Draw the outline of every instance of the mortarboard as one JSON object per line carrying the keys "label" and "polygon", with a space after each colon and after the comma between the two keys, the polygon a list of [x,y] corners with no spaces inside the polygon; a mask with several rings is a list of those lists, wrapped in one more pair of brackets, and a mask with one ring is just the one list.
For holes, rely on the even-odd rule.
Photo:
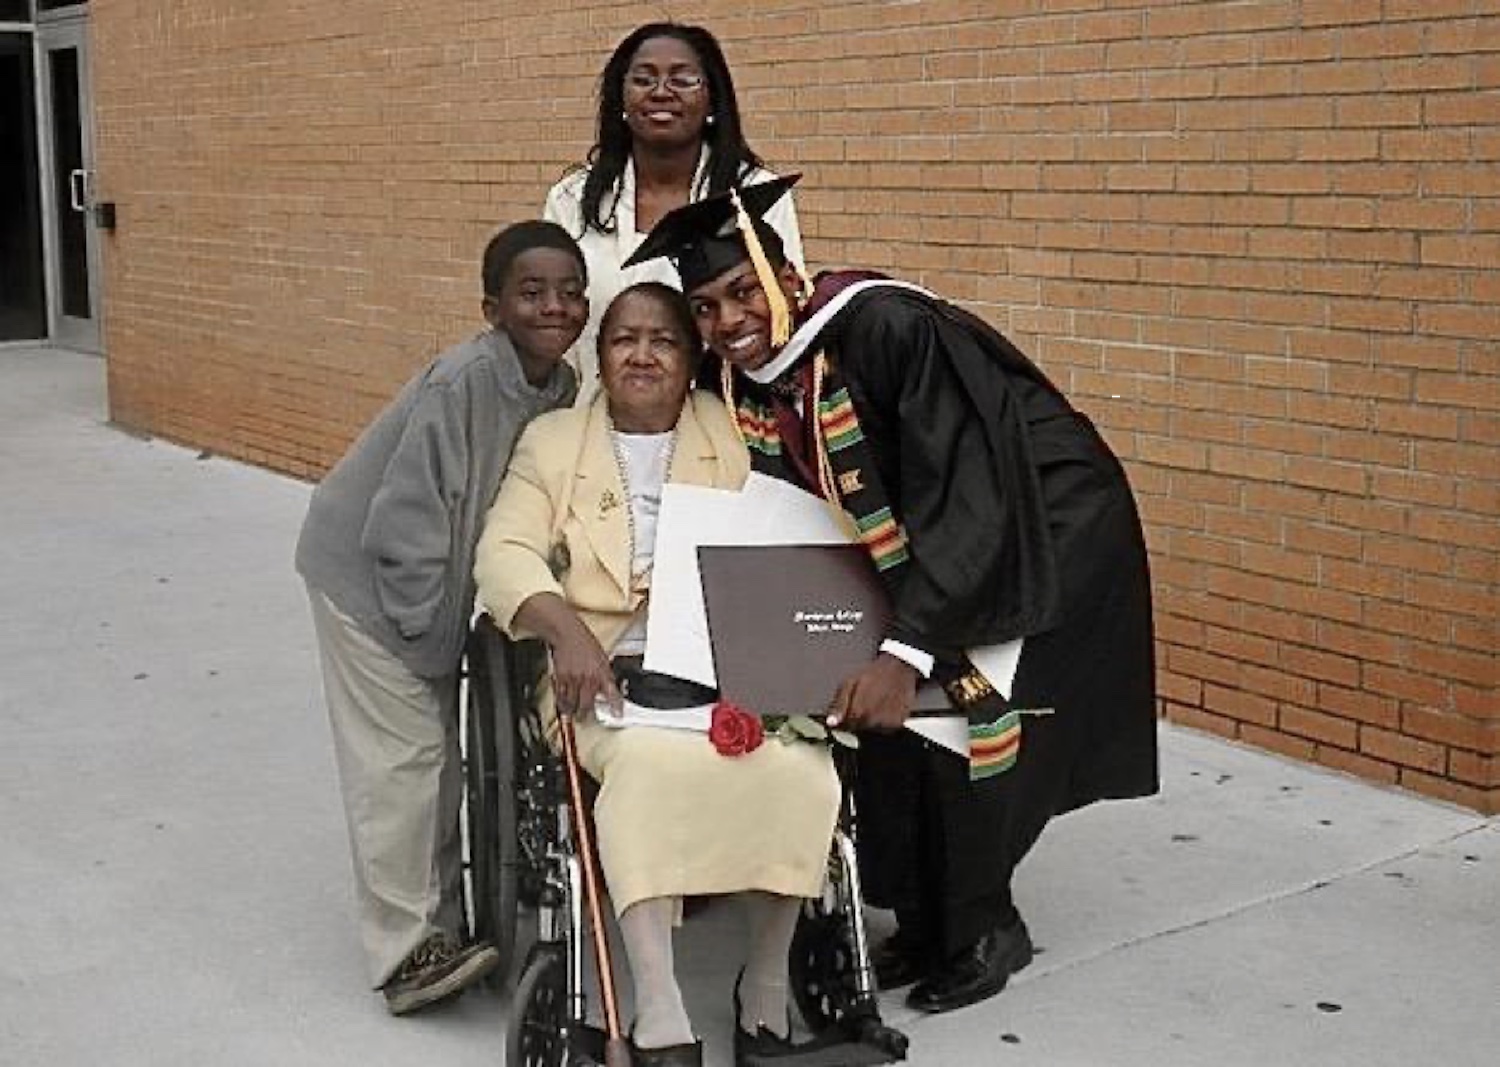
{"label": "mortarboard", "polygon": [[678,270],[686,293],[750,258],[773,309],[773,344],[783,344],[790,333],[790,313],[765,250],[784,258],[781,238],[763,217],[801,177],[798,173],[739,188],[676,208],[662,217],[633,255],[622,265],[627,267],[662,257],[670,258]]}

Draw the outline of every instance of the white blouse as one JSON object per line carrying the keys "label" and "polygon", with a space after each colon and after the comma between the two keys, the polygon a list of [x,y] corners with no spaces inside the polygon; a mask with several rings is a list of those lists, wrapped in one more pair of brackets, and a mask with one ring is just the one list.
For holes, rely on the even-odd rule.
{"label": "white blouse", "polygon": [[[644,281],[659,281],[681,289],[681,280],[674,265],[664,257],[623,270],[621,266],[648,236],[637,231],[635,223],[635,178],[633,161],[627,160],[615,213],[615,233],[602,233],[591,228],[584,232],[581,201],[587,170],[576,171],[556,183],[547,195],[542,217],[565,227],[577,240],[584,254],[588,273],[589,322],[566,358],[578,373],[580,384],[576,406],[587,405],[598,391],[597,333],[600,320],[613,297],[629,286]],[[799,266],[805,266],[802,240],[792,196],[784,196],[764,216],[782,239],[786,255]],[[693,181],[693,199],[698,200],[708,156],[705,147]],[[751,172],[744,184],[758,184],[776,176],[759,168]]]}
{"label": "white blouse", "polygon": [[[676,430],[651,434],[629,434],[612,430],[611,436],[628,499],[632,540],[632,583],[650,574],[654,560],[654,548],[663,487],[668,480]],[[644,652],[646,640],[646,610],[644,604],[609,654],[613,655],[638,655]]]}

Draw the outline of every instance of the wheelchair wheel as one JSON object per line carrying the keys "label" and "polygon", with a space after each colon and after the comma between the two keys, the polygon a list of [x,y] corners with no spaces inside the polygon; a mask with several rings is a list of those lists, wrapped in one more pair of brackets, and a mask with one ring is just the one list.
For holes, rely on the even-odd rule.
{"label": "wheelchair wheel", "polygon": [[506,1067],[567,1067],[572,1061],[569,1051],[568,1034],[566,968],[560,951],[555,948],[539,948],[529,959],[512,997],[506,1037]]}
{"label": "wheelchair wheel", "polygon": [[855,973],[858,961],[844,916],[829,911],[821,900],[806,904],[793,938],[789,963],[791,992],[808,1029],[819,1036],[838,1032],[844,1040],[851,1043],[842,1062],[851,1065],[879,1065],[905,1060],[910,1042],[905,1034],[883,1023],[874,996],[858,994]]}
{"label": "wheelchair wheel", "polygon": [[860,999],[855,982],[856,956],[843,916],[828,910],[822,901],[812,901],[805,904],[793,937],[789,961],[790,983],[794,999],[807,1027],[814,1033],[821,1033],[845,1023]]}
{"label": "wheelchair wheel", "polygon": [[484,619],[470,635],[467,656],[469,680],[465,730],[465,767],[469,864],[471,933],[474,939],[492,943],[503,961],[495,982],[502,985],[510,970],[515,950],[518,902],[516,868],[515,741],[505,696],[508,691],[507,667],[503,637]]}

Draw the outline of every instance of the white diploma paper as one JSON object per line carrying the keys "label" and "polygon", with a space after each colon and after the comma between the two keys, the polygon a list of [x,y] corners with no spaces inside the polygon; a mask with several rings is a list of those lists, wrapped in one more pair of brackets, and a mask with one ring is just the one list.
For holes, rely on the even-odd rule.
{"label": "white diploma paper", "polygon": [[664,486],[656,536],[644,668],[712,686],[717,685],[696,548],[706,545],[838,544],[850,541],[831,508],[820,499],[786,483],[753,472],[738,492],[669,483]]}
{"label": "white diploma paper", "polygon": [[[696,548],[703,545],[839,544],[853,540],[837,514],[825,501],[786,483],[753,472],[739,492],[668,483],[664,486],[657,528],[644,668],[712,686],[717,685]],[[1023,642],[1019,640],[970,650],[971,661],[1001,693],[1008,698]],[[958,714],[910,718],[905,727],[966,758],[968,754],[967,720]]]}

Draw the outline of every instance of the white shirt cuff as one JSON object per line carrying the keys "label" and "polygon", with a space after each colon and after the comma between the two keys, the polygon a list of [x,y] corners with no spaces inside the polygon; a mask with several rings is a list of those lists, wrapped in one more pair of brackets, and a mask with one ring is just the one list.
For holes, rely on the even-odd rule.
{"label": "white shirt cuff", "polygon": [[931,654],[901,642],[891,639],[884,639],[879,646],[879,652],[888,654],[906,663],[919,673],[923,679],[929,679],[936,660]]}

